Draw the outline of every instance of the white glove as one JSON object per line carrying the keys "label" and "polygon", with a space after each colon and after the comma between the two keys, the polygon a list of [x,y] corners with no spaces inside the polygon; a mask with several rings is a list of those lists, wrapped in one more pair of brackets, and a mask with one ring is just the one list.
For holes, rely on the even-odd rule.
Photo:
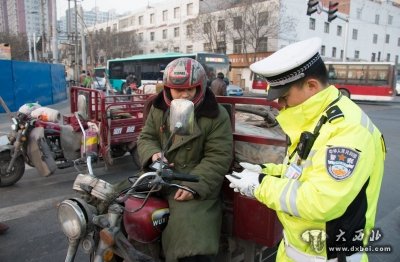
{"label": "white glove", "polygon": [[233,172],[232,173],[225,176],[231,183],[230,183],[229,187],[233,188],[235,192],[239,192],[243,195],[253,198],[254,198],[254,192],[255,188],[259,186],[259,173],[253,172],[245,169],[241,173]]}
{"label": "white glove", "polygon": [[262,171],[262,167],[259,165],[249,163],[245,162],[241,162],[239,163],[244,169],[248,169],[247,170],[259,173],[263,172]]}

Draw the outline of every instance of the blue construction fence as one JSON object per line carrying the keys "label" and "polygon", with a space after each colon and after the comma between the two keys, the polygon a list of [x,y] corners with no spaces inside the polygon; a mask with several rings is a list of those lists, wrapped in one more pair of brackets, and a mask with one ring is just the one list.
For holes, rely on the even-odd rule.
{"label": "blue construction fence", "polygon": [[[54,64],[6,60],[0,60],[0,95],[3,99],[11,111],[16,112],[24,103],[36,102],[44,106],[57,103],[67,99],[67,92],[65,76],[65,67],[61,64]],[[6,111],[0,105],[0,113],[4,113]]]}

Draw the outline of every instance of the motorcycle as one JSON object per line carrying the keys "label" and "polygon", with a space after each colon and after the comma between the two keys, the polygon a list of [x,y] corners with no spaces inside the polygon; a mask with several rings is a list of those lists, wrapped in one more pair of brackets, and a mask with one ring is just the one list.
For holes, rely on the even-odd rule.
{"label": "motorcycle", "polygon": [[[84,252],[90,254],[90,261],[98,262],[122,259],[126,261],[152,261],[157,260],[157,256],[152,255],[137,248],[137,243],[151,244],[156,242],[167,224],[169,215],[168,202],[162,198],[158,198],[155,193],[166,187],[175,187],[195,193],[190,189],[174,183],[173,181],[183,181],[198,182],[198,177],[186,174],[178,174],[161,161],[155,162],[150,166],[151,171],[129,178],[129,186],[117,193],[113,185],[94,176],[91,164],[93,155],[89,154],[86,161],[88,169],[87,174],[79,174],[73,183],[73,188],[80,196],[65,200],[58,205],[58,219],[64,233],[68,239],[69,245],[65,261],[73,261],[80,243]],[[194,107],[191,101],[177,99],[172,101],[170,113],[171,129],[171,135],[161,152],[166,152],[175,135],[188,135],[193,131]]]}
{"label": "motorcycle", "polygon": [[[0,187],[4,187],[13,185],[21,179],[25,170],[25,163],[37,169],[39,174],[43,176],[48,176],[54,173],[57,168],[64,168],[72,166],[72,160],[80,157],[80,142],[81,134],[73,132],[72,128],[55,122],[44,121],[38,118],[33,117],[29,112],[22,112],[19,110],[16,116],[12,117],[11,131],[8,135],[2,136],[0,147]],[[79,142],[74,145],[70,140],[75,140]]]}

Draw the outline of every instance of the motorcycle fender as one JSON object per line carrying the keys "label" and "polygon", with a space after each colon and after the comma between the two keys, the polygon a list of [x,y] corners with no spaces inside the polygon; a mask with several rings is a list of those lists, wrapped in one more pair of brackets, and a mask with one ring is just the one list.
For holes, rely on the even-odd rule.
{"label": "motorcycle fender", "polygon": [[32,163],[38,171],[40,175],[44,176],[48,176],[54,173],[57,168],[56,163],[52,155],[49,147],[44,136],[44,131],[43,127],[36,127],[30,132],[28,142],[27,150],[27,154]]}

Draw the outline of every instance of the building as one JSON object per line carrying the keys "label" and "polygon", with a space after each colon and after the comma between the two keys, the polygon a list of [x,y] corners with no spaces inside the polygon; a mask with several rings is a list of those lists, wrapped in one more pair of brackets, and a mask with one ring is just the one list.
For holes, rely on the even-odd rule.
{"label": "building", "polygon": [[[249,64],[262,58],[291,43],[315,36],[321,37],[323,42],[321,53],[324,60],[356,61],[384,61],[399,62],[400,48],[400,1],[380,0],[353,0],[333,1],[338,3],[337,18],[328,23],[328,0],[320,0],[317,7],[317,12],[307,16],[308,0],[302,0],[234,0],[230,1],[216,0],[173,0],[160,3],[153,7],[149,6],[130,15],[89,28],[91,31],[105,30],[122,32],[131,30],[136,35],[138,42],[138,53],[167,52],[173,51],[188,52],[205,51],[222,52],[230,55],[232,66],[231,78],[235,84],[239,84],[243,87],[249,88],[254,77],[248,68]],[[264,32],[257,35],[252,32],[252,27],[257,27]]]}

